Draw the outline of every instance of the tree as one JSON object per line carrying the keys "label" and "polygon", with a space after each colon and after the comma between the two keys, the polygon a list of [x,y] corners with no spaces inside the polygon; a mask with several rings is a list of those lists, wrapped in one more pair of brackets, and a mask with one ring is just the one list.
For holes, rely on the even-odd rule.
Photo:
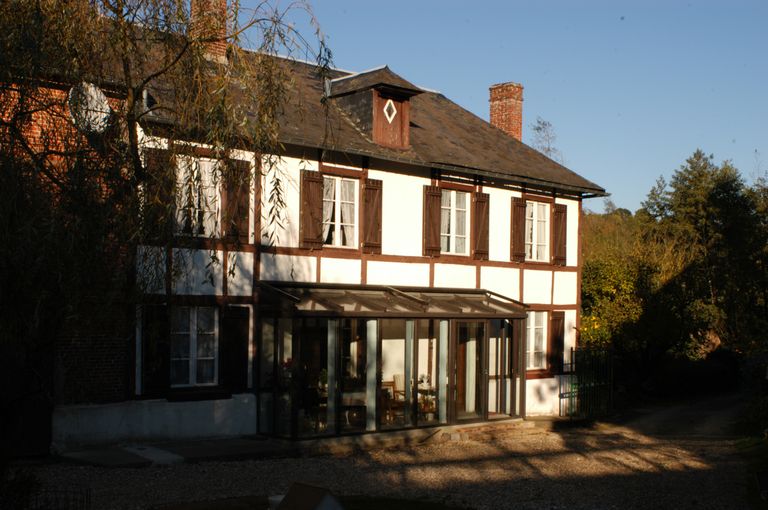
{"label": "tree", "polygon": [[750,330],[755,320],[744,316],[745,310],[750,310],[756,289],[752,283],[759,270],[755,263],[755,255],[764,244],[764,237],[760,234],[759,219],[754,203],[738,171],[727,161],[719,165],[715,164],[712,158],[698,149],[672,177],[669,187],[661,202],[668,214],[649,223],[646,231],[661,236],[678,249],[680,261],[680,271],[668,277],[666,284],[678,288],[680,316],[693,349],[698,349],[703,342],[725,342],[740,349],[752,334]]}
{"label": "tree", "polygon": [[550,122],[545,120],[541,117],[537,117],[535,122],[530,125],[532,132],[531,146],[551,159],[559,163],[564,163],[562,152],[556,148],[557,137],[555,133],[554,128]]}
{"label": "tree", "polygon": [[[169,164],[153,165],[145,152],[156,134],[166,140],[169,158],[183,150],[185,140],[204,144],[224,162],[234,149],[258,154],[280,154],[279,123],[291,81],[290,72],[277,54],[315,57],[319,73],[325,72],[331,55],[320,38],[312,42],[294,30],[290,17],[298,11],[312,14],[307,4],[295,1],[282,11],[265,1],[248,11],[237,1],[203,0],[106,0],[100,1],[10,0],[0,4],[0,218],[0,354],[13,367],[2,371],[0,406],[4,440],[12,436],[6,428],[25,429],[18,416],[31,399],[51,404],[57,392],[78,390],[66,385],[66,373],[53,373],[53,358],[63,356],[65,346],[86,350],[106,333],[120,346],[131,318],[125,307],[139,291],[132,276],[140,243],[169,244],[173,233],[156,227],[172,218],[175,169]],[[252,179],[226,165],[218,166],[218,180]],[[279,180],[273,158],[264,159],[260,170]],[[272,215],[279,215],[282,198],[278,192],[270,198]]]}
{"label": "tree", "polygon": [[632,217],[607,204],[605,214],[585,214],[583,224],[584,266],[582,284],[582,341],[612,346],[622,361],[622,373],[646,376],[665,359],[702,360],[719,348],[750,354],[764,350],[763,332],[766,326],[766,286],[768,279],[766,260],[768,209],[764,182],[758,179],[752,187],[746,186],[737,169],[728,161],[718,164],[702,151],[695,151],[668,181],[661,177],[649,192],[642,208]]}

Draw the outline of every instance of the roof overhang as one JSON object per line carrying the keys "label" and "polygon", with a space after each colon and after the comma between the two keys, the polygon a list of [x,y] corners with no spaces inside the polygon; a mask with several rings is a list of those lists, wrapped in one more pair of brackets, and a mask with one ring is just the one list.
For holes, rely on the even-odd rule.
{"label": "roof overhang", "polygon": [[534,190],[545,191],[558,191],[585,199],[590,198],[610,196],[605,190],[598,187],[592,188],[570,185],[524,176],[476,168],[460,166],[444,162],[430,161],[392,153],[384,154],[380,151],[373,151],[337,146],[329,143],[319,144],[315,141],[304,138],[284,136],[282,140],[283,144],[299,147],[307,147],[364,157],[382,161],[411,165],[457,173],[463,175],[478,175],[490,180],[488,182],[506,183]]}
{"label": "roof overhang", "polygon": [[483,289],[461,289],[366,285],[320,284],[273,282],[260,282],[259,286],[263,291],[260,295],[260,307],[266,311],[270,310],[286,312],[300,316],[392,318],[428,318],[521,319],[526,317],[527,306],[508,297]]}

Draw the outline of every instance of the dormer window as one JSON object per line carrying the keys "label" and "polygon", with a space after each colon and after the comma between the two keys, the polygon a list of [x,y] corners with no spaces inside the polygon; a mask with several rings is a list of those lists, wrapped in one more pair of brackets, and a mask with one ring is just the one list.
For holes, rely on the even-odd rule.
{"label": "dormer window", "polygon": [[423,91],[397,75],[387,68],[383,67],[366,72],[337,78],[327,83],[327,95],[335,100],[336,104],[346,112],[350,119],[362,132],[369,133],[373,142],[380,145],[398,149],[407,149],[410,145],[410,99]]}
{"label": "dormer window", "polygon": [[374,98],[373,131],[373,142],[395,148],[409,148],[409,99],[400,97],[396,97],[382,90],[373,90]]}
{"label": "dormer window", "polygon": [[392,99],[388,99],[384,107],[384,112],[386,120],[391,124],[393,121],[397,113],[397,110]]}

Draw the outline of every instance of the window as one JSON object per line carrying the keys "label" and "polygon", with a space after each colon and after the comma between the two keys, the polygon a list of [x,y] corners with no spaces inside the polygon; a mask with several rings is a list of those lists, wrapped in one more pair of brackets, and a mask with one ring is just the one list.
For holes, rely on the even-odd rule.
{"label": "window", "polygon": [[526,206],[525,243],[525,259],[530,261],[549,262],[549,204],[540,202],[535,202],[527,201]]}
{"label": "window", "polygon": [[333,176],[323,176],[323,217],[322,226],[323,244],[340,247],[357,247],[357,228],[358,180]]}
{"label": "window", "polygon": [[204,385],[215,385],[218,381],[217,355],[218,345],[217,310],[213,307],[179,307],[171,309],[170,381],[172,387]]}
{"label": "window", "polygon": [[546,369],[546,326],[547,312],[539,311],[533,311],[527,313],[526,330],[526,368],[529,370],[541,370]]}
{"label": "window", "polygon": [[176,232],[188,235],[206,237],[218,235],[219,213],[219,195],[216,171],[217,171],[217,164],[215,160],[188,156],[178,156],[177,160],[178,164],[176,202]]}
{"label": "window", "polygon": [[441,197],[441,217],[440,232],[441,252],[464,255],[468,254],[468,245],[469,217],[468,211],[469,193],[459,191],[443,189]]}

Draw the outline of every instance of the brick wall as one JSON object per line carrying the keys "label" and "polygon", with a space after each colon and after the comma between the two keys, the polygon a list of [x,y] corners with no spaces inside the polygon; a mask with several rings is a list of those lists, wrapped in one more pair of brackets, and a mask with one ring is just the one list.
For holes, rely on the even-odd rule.
{"label": "brick wall", "polygon": [[226,59],[227,41],[226,42],[227,29],[227,0],[192,0],[191,5],[191,34],[194,39],[215,39],[205,43],[206,50],[206,54],[218,60]]}
{"label": "brick wall", "polygon": [[71,319],[64,327],[57,340],[55,371],[55,391],[54,400],[58,404],[103,403],[124,401],[132,395],[134,334],[132,315],[133,308],[125,304],[99,304],[95,303],[83,308],[90,308],[90,312],[86,311]]}
{"label": "brick wall", "polygon": [[522,140],[522,117],[523,85],[512,82],[508,82],[494,85],[490,87],[490,123],[499,128],[518,140]]}
{"label": "brick wall", "polygon": [[[67,89],[42,86],[38,87],[10,84],[4,89],[0,99],[0,116],[5,121],[23,130],[22,136],[29,149],[38,153],[46,153],[53,166],[62,164],[60,154],[72,151],[84,145],[86,141],[77,131],[70,120],[67,103],[68,93]],[[2,133],[7,137],[11,134]]]}

